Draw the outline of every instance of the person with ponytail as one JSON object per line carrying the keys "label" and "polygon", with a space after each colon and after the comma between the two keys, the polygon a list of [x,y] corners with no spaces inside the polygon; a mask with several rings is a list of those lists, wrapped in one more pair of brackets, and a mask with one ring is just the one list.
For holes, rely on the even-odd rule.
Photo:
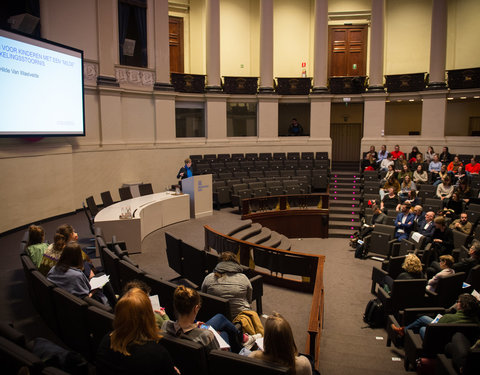
{"label": "person with ponytail", "polygon": [[105,336],[99,346],[96,358],[96,374],[101,375],[121,375],[134,374],[143,375],[158,374],[175,375],[179,374],[173,363],[171,356],[161,343],[161,336],[156,323],[150,299],[144,291],[138,288],[132,288],[126,292],[118,302],[115,308],[115,315],[113,323],[113,331]]}
{"label": "person with ponytail", "polygon": [[238,353],[242,348],[242,342],[253,344],[255,339],[242,334],[223,314],[217,314],[205,323],[196,321],[197,314],[201,307],[201,297],[197,291],[181,285],[176,288],[174,295],[174,307],[177,319],[176,321],[169,320],[164,322],[162,329],[166,334],[201,343],[208,350],[221,348],[215,337],[213,332],[208,329],[209,326],[216,330],[225,341],[230,346],[232,351]]}
{"label": "person with ponytail", "polygon": [[67,224],[64,224],[58,227],[54,236],[54,243],[49,246],[43,255],[42,259],[39,266],[39,270],[42,274],[46,276],[52,267],[56,265],[61,255],[64,248],[68,242],[74,241],[78,241],[78,235],[73,228],[73,227]]}
{"label": "person with ponytail", "polygon": [[259,350],[251,352],[249,356],[267,361],[276,363],[282,366],[288,367],[290,375],[312,375],[312,366],[308,358],[299,354],[295,343],[292,330],[288,322],[279,313],[275,313],[268,317],[265,324],[264,347],[263,351]]}

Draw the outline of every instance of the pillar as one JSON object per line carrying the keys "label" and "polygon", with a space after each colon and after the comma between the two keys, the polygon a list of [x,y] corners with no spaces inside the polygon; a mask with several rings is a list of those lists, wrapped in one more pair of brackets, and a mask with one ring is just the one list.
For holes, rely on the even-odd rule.
{"label": "pillar", "polygon": [[368,92],[384,92],[383,81],[384,49],[384,22],[385,0],[372,0],[372,10],[371,31],[370,54],[370,62],[369,83]]}
{"label": "pillar", "polygon": [[260,82],[259,93],[273,93],[273,0],[260,0]]}
{"label": "pillar", "polygon": [[221,92],[220,77],[220,9],[219,0],[206,0],[206,63],[207,83],[206,90],[212,92]]}
{"label": "pillar", "polygon": [[328,93],[327,84],[327,75],[328,53],[328,0],[315,0],[315,8],[314,15],[315,19],[314,44],[314,61],[313,84],[312,93]]}
{"label": "pillar", "polygon": [[447,30],[447,0],[433,0],[432,16],[431,35],[430,62],[429,82],[428,89],[441,89],[446,87],[445,78],[446,56]]}
{"label": "pillar", "polygon": [[117,3],[112,1],[97,1],[97,18],[98,40],[98,53],[99,73],[97,79],[97,85],[120,86],[115,75],[115,65],[117,61],[118,49],[118,30],[115,26],[114,17],[118,17]]}
{"label": "pillar", "polygon": [[168,4],[168,0],[154,0],[154,20],[155,60],[155,73],[156,81],[154,85],[154,90],[173,90],[173,87],[170,83],[170,66],[169,43],[169,27]]}

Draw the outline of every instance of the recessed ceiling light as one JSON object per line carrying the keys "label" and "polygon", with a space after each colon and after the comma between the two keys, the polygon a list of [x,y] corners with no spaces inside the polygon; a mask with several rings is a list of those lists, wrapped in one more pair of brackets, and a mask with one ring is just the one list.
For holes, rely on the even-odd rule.
{"label": "recessed ceiling light", "polygon": [[460,99],[467,99],[467,97],[463,96],[464,97],[460,97]]}
{"label": "recessed ceiling light", "polygon": [[409,102],[414,102],[416,100],[414,99],[409,99]]}
{"label": "recessed ceiling light", "polygon": [[455,98],[451,97],[447,97],[447,100],[452,100]]}

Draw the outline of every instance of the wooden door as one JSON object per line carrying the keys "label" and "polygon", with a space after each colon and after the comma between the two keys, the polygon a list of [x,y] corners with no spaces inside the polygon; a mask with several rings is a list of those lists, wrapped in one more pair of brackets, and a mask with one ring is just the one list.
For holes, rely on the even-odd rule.
{"label": "wooden door", "polygon": [[170,64],[170,72],[180,73],[184,73],[184,53],[183,30],[184,30],[183,23],[183,18],[177,17],[169,16],[169,42]]}
{"label": "wooden door", "polygon": [[329,77],[336,76],[366,76],[366,56],[367,34],[367,25],[359,25],[357,26],[329,26]]}
{"label": "wooden door", "polygon": [[339,124],[331,124],[331,130],[330,134],[332,141],[332,161],[358,161],[360,157],[360,149],[362,134],[362,124],[353,123],[341,123]]}

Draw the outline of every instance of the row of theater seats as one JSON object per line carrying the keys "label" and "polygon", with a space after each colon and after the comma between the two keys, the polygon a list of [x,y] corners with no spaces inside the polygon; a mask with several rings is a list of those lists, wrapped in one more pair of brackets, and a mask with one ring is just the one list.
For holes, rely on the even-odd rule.
{"label": "row of theater seats", "polygon": [[193,163],[206,162],[206,163],[217,162],[242,161],[253,161],[260,160],[264,161],[277,160],[328,160],[328,152],[287,152],[276,152],[274,153],[244,153],[222,154],[191,155],[189,156]]}
{"label": "row of theater seats", "polygon": [[[435,292],[426,292],[427,279],[394,280],[403,271],[402,265],[406,256],[399,256],[391,258],[382,264],[382,269],[373,266],[372,273],[372,282],[371,291],[383,304],[386,321],[386,330],[388,335],[387,346],[394,342],[396,346],[404,346],[405,350],[404,364],[405,370],[409,370],[411,366],[415,368],[418,358],[434,358],[443,353],[445,345],[449,342],[455,332],[462,332],[472,339],[480,337],[480,326],[476,324],[431,324],[427,326],[424,339],[417,333],[407,329],[403,344],[391,327],[392,323],[398,327],[407,325],[420,316],[427,315],[445,314],[447,309],[453,305],[461,293],[469,293],[473,290],[480,290],[480,265],[474,266],[467,275],[463,272],[459,272],[453,275],[440,279]],[[452,370],[451,362],[443,355],[438,364],[441,368],[441,373],[458,374]],[[394,279],[393,286],[390,294],[379,286],[387,275]],[[480,351],[470,353],[477,361],[480,356]],[[467,288],[463,287],[463,281],[471,285]],[[477,372],[466,372],[472,374]]]}
{"label": "row of theater seats", "polygon": [[[112,309],[88,297],[81,299],[56,286],[45,278],[37,269],[28,255],[22,253],[21,258],[30,297],[34,306],[48,326],[68,347],[80,353],[93,363],[98,346],[104,335],[111,331],[114,317]],[[262,361],[216,350],[208,353],[201,344],[173,337],[165,336],[162,340],[163,345],[167,348],[182,374],[222,374],[226,372],[234,374],[243,374],[249,371],[256,373],[275,374],[287,374],[287,368],[268,364]],[[106,244],[98,228],[96,240],[99,247],[103,265],[116,292],[120,292],[123,287],[129,280],[136,279],[146,282],[151,288],[153,294],[157,294],[162,304],[171,315],[173,311],[173,293],[178,285],[142,271],[128,256],[128,252],[121,248],[120,244]],[[229,300],[199,292],[202,298],[202,308],[198,314],[198,319],[205,321],[217,313],[221,313],[230,318]],[[197,254],[201,252],[181,242],[179,253],[183,257],[174,261],[180,262],[179,271],[187,273],[189,268],[198,274],[199,267],[192,264],[189,259],[199,260]],[[263,292],[262,276],[252,276],[253,295],[256,300],[257,310],[261,315],[261,299]],[[205,262],[208,266],[203,273],[211,272],[218,258],[209,257]],[[110,250],[108,245],[114,250]]]}

